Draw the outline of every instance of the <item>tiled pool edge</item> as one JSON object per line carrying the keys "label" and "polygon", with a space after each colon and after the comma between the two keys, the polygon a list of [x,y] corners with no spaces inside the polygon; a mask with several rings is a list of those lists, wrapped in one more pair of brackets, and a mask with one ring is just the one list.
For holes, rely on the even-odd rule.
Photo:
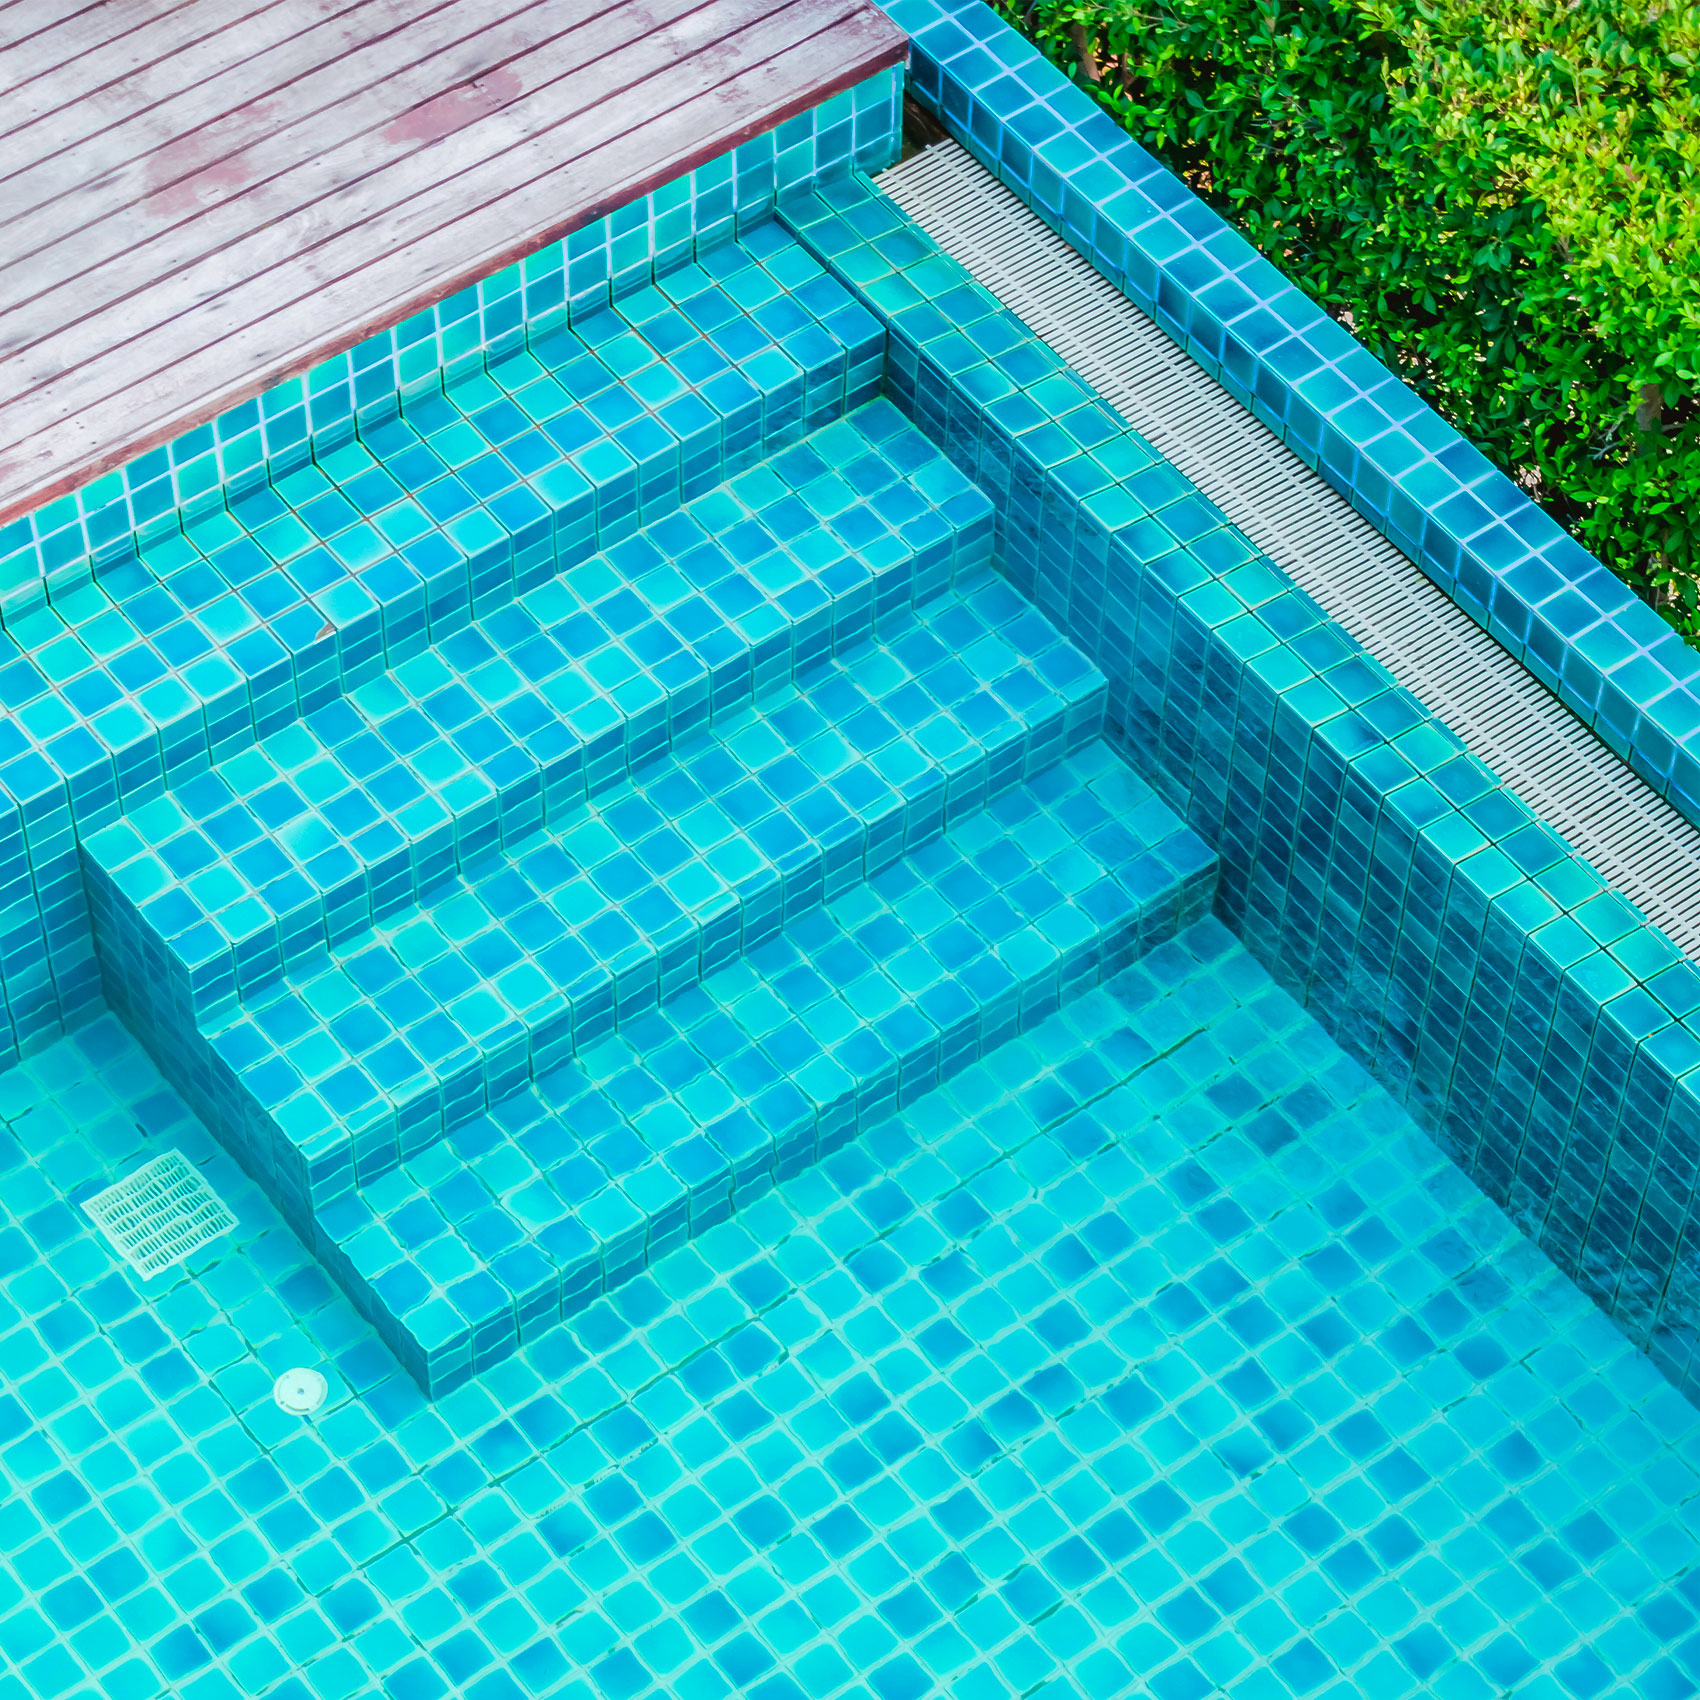
{"label": "tiled pool edge", "polygon": [[898,157],[904,70],[899,65],[870,78],[662,187],[362,343],[0,530],[0,624],[89,581],[145,544],[351,438],[357,425],[370,426],[395,416],[402,401],[482,367],[484,363],[647,282],[656,274],[770,216],[777,194],[835,170],[877,170]]}
{"label": "tiled pool edge", "polygon": [[1688,1018],[1700,1004],[1700,974],[1386,674],[882,195],[860,178],[782,200],[779,216],[889,326],[888,392],[998,505],[1009,577],[1110,676],[1110,714],[1142,769],[1223,859],[1218,912],[1281,983],[1442,1140],[1463,1165],[1683,1388],[1696,1386],[1689,1267],[1700,1242],[1692,1211],[1700,1129],[1700,1039]]}
{"label": "tiled pool edge", "polygon": [[1676,808],[1700,823],[1700,656],[1596,559],[1115,123],[1093,100],[978,0],[881,0],[912,38],[911,87],[952,134],[1364,514]]}

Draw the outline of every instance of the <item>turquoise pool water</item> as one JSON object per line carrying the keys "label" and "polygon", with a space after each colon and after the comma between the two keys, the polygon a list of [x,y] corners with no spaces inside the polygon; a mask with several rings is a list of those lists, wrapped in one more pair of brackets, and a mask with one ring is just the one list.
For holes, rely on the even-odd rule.
{"label": "turquoise pool water", "polygon": [[[1696,1413],[1214,923],[1206,920],[466,1386],[431,1403],[109,1017],[0,1082],[5,1307],[0,1396],[3,1693],[219,1696],[809,1695],[1559,1696],[1692,1694],[1696,1672]],[[198,1160],[241,1219],[235,1238],[141,1287],[65,1199],[174,1143]],[[308,1420],[273,1404],[273,1377],[297,1363],[327,1368],[332,1397]]]}

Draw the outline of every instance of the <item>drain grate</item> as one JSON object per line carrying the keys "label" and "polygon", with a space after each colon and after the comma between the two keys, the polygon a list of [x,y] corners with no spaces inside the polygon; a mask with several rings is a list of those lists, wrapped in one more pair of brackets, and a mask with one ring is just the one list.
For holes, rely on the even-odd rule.
{"label": "drain grate", "polygon": [[143,1277],[159,1274],[236,1226],[236,1218],[199,1173],[179,1153],[170,1152],[156,1158],[86,1202],[83,1207],[117,1252]]}
{"label": "drain grate", "polygon": [[1700,831],[1657,795],[1329,485],[1202,370],[1127,298],[956,143],[944,141],[880,175],[878,186],[1067,362],[1425,705],[1456,732],[1474,755],[1693,958],[1700,961]]}

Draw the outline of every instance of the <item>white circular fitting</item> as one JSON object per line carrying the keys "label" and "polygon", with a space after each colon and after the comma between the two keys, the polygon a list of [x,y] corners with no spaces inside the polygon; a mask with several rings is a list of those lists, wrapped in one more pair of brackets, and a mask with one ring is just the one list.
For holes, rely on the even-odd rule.
{"label": "white circular fitting", "polygon": [[317,1370],[304,1368],[286,1370],[277,1380],[274,1387],[274,1398],[279,1407],[292,1414],[305,1415],[313,1413],[323,1405],[328,1393],[328,1384],[324,1375]]}

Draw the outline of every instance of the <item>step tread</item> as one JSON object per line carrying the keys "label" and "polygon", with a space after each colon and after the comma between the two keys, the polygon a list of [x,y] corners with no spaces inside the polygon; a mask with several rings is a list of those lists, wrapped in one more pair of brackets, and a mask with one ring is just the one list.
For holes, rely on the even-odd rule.
{"label": "step tread", "polygon": [[[644,533],[585,563],[208,773],[90,837],[84,850],[157,937],[191,1007],[207,1009],[274,979],[293,956],[356,930],[500,839],[499,803],[506,796],[518,834],[665,747],[668,741],[746,699],[762,678],[864,628],[887,577],[989,519],[989,505],[883,403],[824,431],[821,446],[797,445]],[[821,449],[840,454],[856,476],[856,506],[846,504]]]}
{"label": "step tread", "polygon": [[328,1254],[369,1297],[391,1342],[427,1381],[482,1366],[583,1300],[727,1213],[733,1201],[800,1167],[948,1076],[1103,974],[1119,969],[1202,911],[1213,883],[1214,856],[1108,746],[1098,740],[839,900],[786,929],[747,958],[499,1105],[423,1155],[328,1208],[319,1221]]}
{"label": "step tread", "polygon": [[[622,349],[638,404],[615,413],[594,404],[621,385],[621,372],[607,367],[581,404],[531,350],[518,349],[448,386],[449,416],[434,420],[413,401],[405,418],[378,425],[161,536],[45,605],[8,619],[0,644],[0,699],[38,749],[54,745],[68,704],[86,734],[94,771],[71,773],[80,819],[96,823],[250,744],[402,655],[503,600],[547,568],[532,560],[534,532],[579,559],[724,476],[723,459],[757,451],[769,426],[785,439],[878,391],[879,324],[775,226],[752,231],[690,279],[702,320],[737,304],[733,292],[781,270],[809,267],[801,317],[744,321],[765,358],[739,362],[697,321],[655,326],[664,348],[621,315],[667,297],[642,290],[605,312],[648,347],[641,359]],[[570,331],[552,331],[545,354],[589,385],[596,348]],[[76,656],[84,676],[67,699],[64,669]],[[453,434],[414,428],[448,422]]]}
{"label": "step tread", "polygon": [[987,571],[761,701],[500,858],[479,863],[420,904],[312,963],[208,1031],[209,1040],[297,1147],[347,1151],[360,1177],[379,1172],[520,1083],[748,950],[803,910],[839,894],[1096,734],[1106,688],[1096,670],[1001,580]]}

